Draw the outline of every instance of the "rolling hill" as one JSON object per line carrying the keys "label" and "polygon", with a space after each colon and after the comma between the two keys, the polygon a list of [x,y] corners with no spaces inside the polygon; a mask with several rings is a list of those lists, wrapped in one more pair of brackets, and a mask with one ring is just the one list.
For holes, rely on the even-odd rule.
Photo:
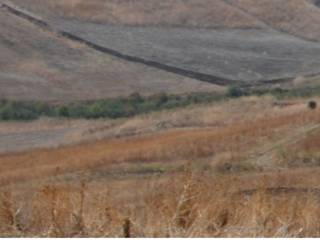
{"label": "rolling hill", "polygon": [[314,41],[320,41],[320,10],[315,1],[311,0],[261,0],[257,1],[253,0],[227,0],[231,5],[244,11],[251,16],[257,18],[269,26],[273,28],[296,36],[302,38]]}
{"label": "rolling hill", "polygon": [[194,27],[215,27],[260,28],[264,25],[253,17],[249,16],[242,11],[234,8],[222,0],[165,0],[161,1],[151,0],[141,0],[137,1],[133,0],[92,0],[88,1],[84,0],[70,0],[66,1],[62,0],[53,1],[47,0],[14,0],[13,2],[22,7],[32,12],[38,13],[46,19],[62,18],[75,19],[86,21],[117,25],[139,26]]}
{"label": "rolling hill", "polygon": [[11,0],[1,0],[12,7],[13,11],[5,7],[0,12],[3,23],[0,30],[2,37],[0,48],[3,53],[0,76],[2,98],[54,101],[59,100],[68,101],[126,96],[136,91],[145,95],[163,92],[179,93],[222,90],[217,85],[243,84],[286,83],[300,76],[313,76],[319,74],[320,56],[320,44],[316,42],[320,18],[320,10],[314,2],[306,0],[274,1],[265,1],[259,2],[247,0],[195,0],[135,1],[109,1],[97,0],[89,1],[73,0],[67,1]]}
{"label": "rolling hill", "polygon": [[[108,121],[78,124],[49,123],[11,123],[0,128],[0,184],[0,222],[1,236],[92,237],[111,236],[124,236],[124,222],[130,222],[130,235],[135,237],[154,236],[165,237],[196,236],[207,237],[254,236],[318,236],[319,200],[319,166],[320,112],[306,108],[305,99],[294,99],[276,102],[273,97],[253,97],[233,100],[221,103],[153,114],[116,123]],[[100,132],[109,133],[127,129],[137,133],[125,138],[108,138],[58,147],[57,143],[65,141],[64,134],[87,128],[89,134]],[[5,143],[13,147],[15,141],[17,149],[24,145],[24,151],[16,153],[1,152]],[[152,131],[159,120],[168,123],[169,129]],[[32,144],[50,148],[32,149]],[[29,132],[31,128],[43,133]],[[51,129],[49,134],[45,134],[45,128]],[[13,131],[6,136],[2,132]],[[168,232],[168,222],[172,230]]]}
{"label": "rolling hill", "polygon": [[239,237],[320,237],[320,149],[320,85],[319,0],[0,0],[0,237]]}
{"label": "rolling hill", "polygon": [[93,50],[81,44],[59,37],[53,33],[47,32],[32,24],[5,11],[0,9],[0,19],[1,23],[0,30],[0,49],[1,53],[0,64],[0,97],[8,99],[58,101],[84,100],[122,96],[126,96],[134,92],[139,92],[146,95],[164,92],[177,93],[195,91],[209,91],[217,89],[214,85],[199,82],[188,78],[138,64],[127,62]]}
{"label": "rolling hill", "polygon": [[111,0],[107,1],[103,0],[70,0],[66,1],[60,0],[55,1],[45,0],[11,0],[18,5],[30,10],[32,12],[40,13],[45,19],[59,18],[76,19],[85,21],[105,23],[104,24],[138,26],[186,27],[215,28],[257,28],[262,29],[271,28],[304,38],[314,40],[320,40],[319,30],[320,16],[319,2],[315,0],[261,0],[257,1],[253,0],[165,0],[161,1],[151,0]]}

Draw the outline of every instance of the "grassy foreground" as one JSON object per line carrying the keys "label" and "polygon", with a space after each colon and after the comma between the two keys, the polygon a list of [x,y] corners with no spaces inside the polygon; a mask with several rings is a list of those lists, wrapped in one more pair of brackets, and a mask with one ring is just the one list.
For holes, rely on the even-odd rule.
{"label": "grassy foreground", "polygon": [[[281,101],[270,97],[245,97],[215,104],[155,114],[157,118],[164,114],[170,114],[169,119],[176,118],[175,123],[187,127],[175,128],[144,135],[115,139],[108,139],[57,148],[32,150],[19,153],[0,154],[1,167],[0,172],[0,236],[48,236],[73,237],[77,236],[114,237],[130,236],[137,237],[257,237],[265,236],[284,237],[320,236],[319,188],[320,164],[320,113],[318,109],[312,110],[308,108],[306,99],[288,99]],[[143,128],[150,119],[146,117],[139,120],[139,127]]]}

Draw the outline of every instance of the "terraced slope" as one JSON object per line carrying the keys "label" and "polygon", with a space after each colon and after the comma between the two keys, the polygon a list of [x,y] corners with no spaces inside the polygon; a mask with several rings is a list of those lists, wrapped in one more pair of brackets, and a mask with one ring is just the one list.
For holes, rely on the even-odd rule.
{"label": "terraced slope", "polygon": [[25,20],[11,14],[4,9],[0,9],[0,49],[1,53],[0,62],[0,98],[27,100],[62,101],[95,99],[128,95],[133,92],[139,92],[143,94],[151,94],[165,92],[177,93],[195,91],[209,91],[218,89],[214,85],[201,82],[140,64],[128,62],[99,52],[85,46],[45,31]]}

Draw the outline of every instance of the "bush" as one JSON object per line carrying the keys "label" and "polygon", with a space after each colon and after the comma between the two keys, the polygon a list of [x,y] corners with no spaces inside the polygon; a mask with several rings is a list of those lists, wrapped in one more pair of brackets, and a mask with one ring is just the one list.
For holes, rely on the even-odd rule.
{"label": "bush", "polygon": [[38,118],[38,113],[34,107],[33,105],[27,105],[22,103],[12,102],[1,103],[3,104],[0,107],[0,119],[3,120],[32,120]]}
{"label": "bush", "polygon": [[75,118],[87,118],[88,116],[88,110],[85,105],[79,103],[77,104],[72,104],[69,106],[68,107],[68,117]]}
{"label": "bush", "polygon": [[227,97],[234,98],[236,98],[248,95],[243,89],[237,86],[232,86],[228,89],[227,96]]}
{"label": "bush", "polygon": [[313,110],[317,108],[317,102],[313,101],[309,101],[308,105],[309,109]]}
{"label": "bush", "polygon": [[169,100],[168,96],[164,93],[162,93],[160,94],[155,96],[154,99],[157,103],[155,104],[159,107],[160,107],[164,105]]}
{"label": "bush", "polygon": [[136,93],[132,93],[129,97],[129,101],[135,103],[140,103],[144,101],[143,97],[138,93],[134,92]]}
{"label": "bush", "polygon": [[61,117],[69,117],[69,111],[67,107],[65,106],[61,106],[57,108],[57,115]]}

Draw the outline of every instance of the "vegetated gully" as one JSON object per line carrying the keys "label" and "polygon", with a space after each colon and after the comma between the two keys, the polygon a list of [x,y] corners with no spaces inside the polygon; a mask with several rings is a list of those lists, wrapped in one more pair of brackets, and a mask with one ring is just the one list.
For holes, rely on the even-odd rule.
{"label": "vegetated gully", "polygon": [[229,79],[211,75],[172,66],[158,62],[149,60],[142,58],[125,54],[115,50],[97,44],[82,38],[69,32],[68,32],[53,28],[50,24],[45,21],[34,16],[18,8],[13,5],[0,2],[0,9],[3,9],[10,13],[35,25],[46,31],[67,39],[73,41],[83,44],[90,48],[95,50],[127,61],[141,64],[168,72],[176,74],[182,76],[191,78],[197,80],[214,84],[222,86],[237,85],[244,87],[260,86],[273,84],[286,83],[291,81],[295,78],[282,78],[267,80],[255,81],[248,83],[248,82],[231,79]]}

